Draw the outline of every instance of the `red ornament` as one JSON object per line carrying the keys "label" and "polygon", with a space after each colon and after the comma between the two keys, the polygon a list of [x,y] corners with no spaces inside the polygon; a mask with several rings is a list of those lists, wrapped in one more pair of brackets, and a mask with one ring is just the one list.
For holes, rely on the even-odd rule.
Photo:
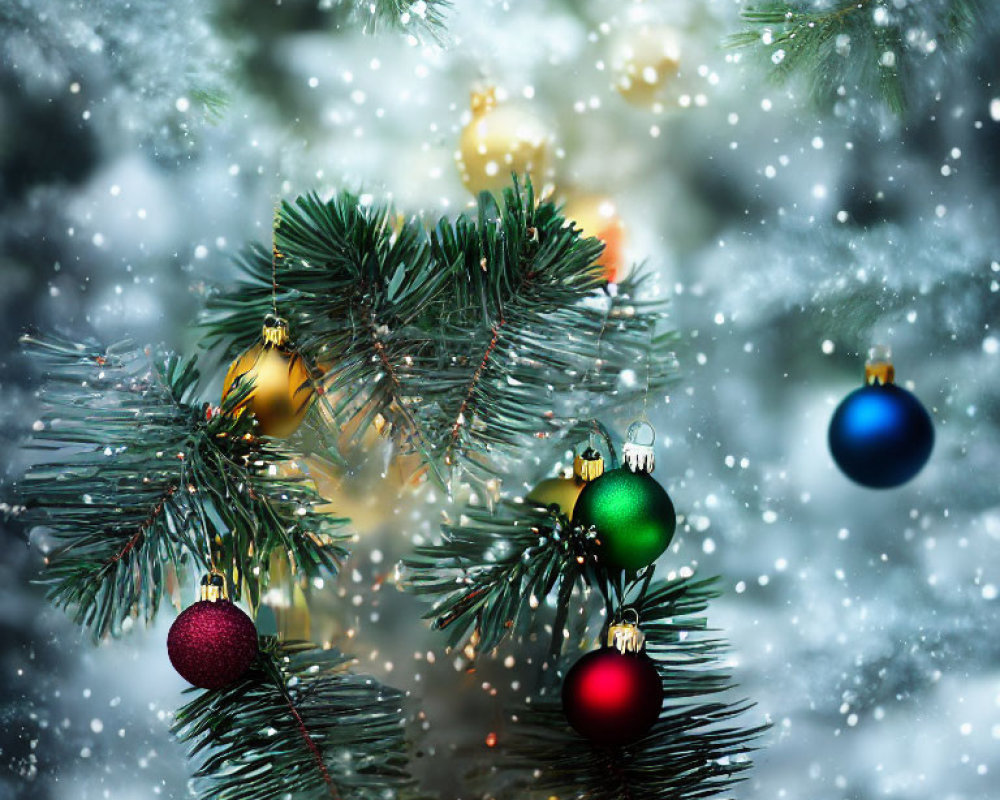
{"label": "red ornament", "polygon": [[198,601],[179,615],[170,628],[167,640],[168,656],[176,671],[192,685],[205,689],[219,689],[232,683],[241,677],[255,660],[258,650],[258,636],[253,622],[248,615],[230,601],[220,599]]}
{"label": "red ornament", "polygon": [[603,746],[621,746],[644,736],[659,717],[663,699],[663,692],[660,676],[651,658],[643,652],[621,652],[613,647],[604,647],[585,655],[571,667],[565,678],[562,689],[562,701],[564,712],[571,726],[581,735],[595,744]]}

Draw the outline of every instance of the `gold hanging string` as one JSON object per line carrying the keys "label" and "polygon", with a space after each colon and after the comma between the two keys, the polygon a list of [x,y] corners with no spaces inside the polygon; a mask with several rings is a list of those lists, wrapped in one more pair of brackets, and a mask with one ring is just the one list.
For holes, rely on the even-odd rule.
{"label": "gold hanging string", "polygon": [[280,202],[275,205],[272,230],[272,311],[274,316],[278,316],[276,305],[277,284],[276,277],[276,267],[278,258],[282,257],[277,247],[277,234],[280,223],[280,213],[281,207]]}

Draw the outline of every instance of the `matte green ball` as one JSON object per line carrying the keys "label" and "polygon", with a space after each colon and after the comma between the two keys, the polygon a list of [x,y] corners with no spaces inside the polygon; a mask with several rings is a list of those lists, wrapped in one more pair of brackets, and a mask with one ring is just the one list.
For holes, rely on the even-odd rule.
{"label": "matte green ball", "polygon": [[676,528],[676,517],[674,507],[667,493],[656,480],[646,473],[634,473],[626,468],[619,468],[607,472],[587,485],[580,494],[574,510],[573,523],[588,528],[593,525],[597,531],[601,559],[609,566],[636,571],[654,562],[668,547]]}

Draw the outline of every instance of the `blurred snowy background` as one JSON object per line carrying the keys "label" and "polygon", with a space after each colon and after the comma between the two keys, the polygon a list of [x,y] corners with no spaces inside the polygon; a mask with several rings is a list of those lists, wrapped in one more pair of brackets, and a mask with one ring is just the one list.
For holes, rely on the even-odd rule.
{"label": "blurred snowy background", "polygon": [[[981,36],[970,54],[934,67],[906,115],[892,119],[857,96],[833,109],[817,108],[718,46],[741,25],[735,0],[517,0],[456,3],[442,43],[389,29],[372,36],[334,4],[308,0],[244,3],[233,0],[5,0],[0,11],[0,444],[8,478],[19,470],[18,443],[34,421],[29,376],[16,354],[16,337],[28,327],[153,342],[192,352],[200,337],[192,324],[208,286],[232,279],[231,257],[249,239],[267,240],[277,197],[344,187],[394,199],[407,211],[454,214],[471,203],[453,162],[473,87],[489,82],[549,128],[557,143],[555,184],[564,195],[599,192],[614,204],[627,231],[628,258],[648,263],[671,298],[682,376],[670,399],[651,399],[661,445],[657,473],[685,518],[663,568],[721,575],[725,592],[709,619],[729,637],[740,693],[759,702],[750,716],[776,723],[739,798],[807,800],[972,800],[995,797],[1000,760],[1000,452],[1000,225],[1000,64],[995,37]],[[169,612],[154,627],[96,649],[42,599],[38,556],[10,529],[0,565],[0,799],[79,800],[189,797],[187,763],[167,730],[184,685],[164,656]],[[477,744],[496,721],[505,695],[478,692],[479,677],[460,676],[478,700],[456,700],[454,667],[419,618],[417,601],[379,588],[415,532],[427,535],[436,521],[405,497],[396,518],[365,519],[353,559],[331,597],[328,627],[351,626],[364,667],[419,696],[430,722],[428,755]],[[898,376],[931,410],[939,436],[930,464],[912,483],[891,492],[864,491],[838,473],[826,451],[826,425],[838,400],[861,382],[865,350],[878,341],[892,345]],[[657,108],[633,106],[613,88],[615,48],[643,25],[670,25],[679,36],[680,68]],[[470,796],[443,761],[429,761],[446,796]],[[346,513],[363,519],[368,486]]]}

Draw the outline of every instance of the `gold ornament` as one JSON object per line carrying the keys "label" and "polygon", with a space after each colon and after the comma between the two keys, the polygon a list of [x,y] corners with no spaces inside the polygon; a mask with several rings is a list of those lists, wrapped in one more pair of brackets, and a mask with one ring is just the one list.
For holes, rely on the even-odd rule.
{"label": "gold ornament", "polygon": [[614,76],[614,88],[632,105],[643,108],[650,108],[663,101],[666,87],[678,75],[680,68],[680,37],[675,29],[660,25],[643,25],[635,34],[619,41],[613,51],[611,63]]}
{"label": "gold ornament", "polygon": [[296,430],[314,397],[311,375],[302,357],[288,345],[288,323],[284,320],[270,314],[265,319],[261,341],[244,351],[231,365],[225,379],[222,394],[223,404],[232,391],[237,391],[251,381],[253,386],[248,396],[234,409],[237,415],[248,409],[257,419],[259,432],[266,436],[287,437]]}
{"label": "gold ornament", "polygon": [[530,175],[536,187],[544,187],[551,177],[549,162],[552,136],[539,120],[521,108],[498,103],[495,90],[491,88],[481,92],[473,92],[471,102],[472,118],[462,131],[456,161],[463,184],[475,195],[485,190],[501,198],[502,190],[512,185],[511,173],[515,173],[521,178]]}
{"label": "gold ornament", "polygon": [[605,248],[601,256],[595,263],[602,268],[602,274],[609,283],[618,283],[627,276],[624,248],[626,231],[623,223],[617,212],[614,204],[609,198],[598,195],[580,195],[569,200],[562,213],[565,218],[582,230],[584,236],[597,238],[604,243]]}
{"label": "gold ornament", "polygon": [[572,477],[557,477],[543,480],[526,496],[526,500],[536,505],[547,507],[554,505],[565,515],[571,518],[578,497],[587,483],[604,473],[604,460],[593,448],[587,448],[582,455],[577,455],[574,460],[574,468]]}

